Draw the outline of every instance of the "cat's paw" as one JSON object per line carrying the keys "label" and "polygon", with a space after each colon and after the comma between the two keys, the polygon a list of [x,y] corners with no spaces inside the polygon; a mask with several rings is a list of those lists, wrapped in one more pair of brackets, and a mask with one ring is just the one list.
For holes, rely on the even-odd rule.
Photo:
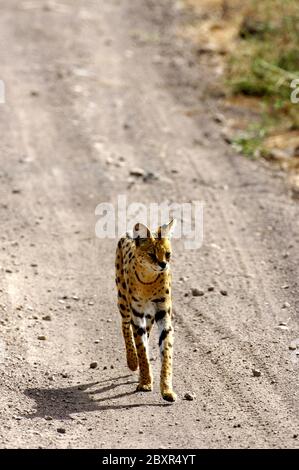
{"label": "cat's paw", "polygon": [[137,393],[139,391],[147,392],[152,391],[153,387],[153,384],[152,383],[148,383],[146,384],[138,384],[137,388],[136,389]]}
{"label": "cat's paw", "polygon": [[169,402],[173,402],[176,401],[177,397],[176,393],[172,390],[168,389],[166,390],[162,390],[161,392],[163,399]]}

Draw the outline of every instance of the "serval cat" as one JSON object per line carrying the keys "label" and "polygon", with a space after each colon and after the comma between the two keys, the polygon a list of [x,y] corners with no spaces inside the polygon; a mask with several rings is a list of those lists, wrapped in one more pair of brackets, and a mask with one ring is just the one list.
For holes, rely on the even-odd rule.
{"label": "serval cat", "polygon": [[116,253],[116,282],[118,293],[118,306],[122,319],[122,330],[125,342],[128,367],[134,372],[139,367],[139,383],[137,387],[137,391],[151,391],[153,386],[153,380],[149,356],[149,339],[153,324],[156,322],[159,330],[159,344],[162,367],[161,365],[160,388],[162,396],[165,400],[172,402],[177,399],[172,387],[173,329],[172,325],[171,278],[170,266],[171,248],[170,238],[175,225],[175,219],[168,224],[158,228],[157,232],[153,233],[143,224],[136,224],[133,231],[133,237],[128,234],[119,240]]}

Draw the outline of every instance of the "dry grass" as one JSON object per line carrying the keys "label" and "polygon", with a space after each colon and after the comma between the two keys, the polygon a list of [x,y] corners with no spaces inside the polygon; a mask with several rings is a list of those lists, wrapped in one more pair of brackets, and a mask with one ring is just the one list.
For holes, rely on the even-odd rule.
{"label": "dry grass", "polygon": [[[299,104],[292,104],[290,98],[291,92],[290,83],[295,78],[299,78],[299,9],[298,0],[184,0],[188,6],[192,7],[199,16],[197,35],[197,42],[208,51],[221,55],[224,62],[224,77],[226,92],[232,97],[246,97],[254,102],[260,100],[260,120],[253,125],[249,126],[248,131],[236,142],[241,150],[248,155],[255,155],[259,154],[266,156],[273,154],[272,149],[278,141],[273,138],[279,135],[280,151],[284,140],[290,154],[289,143],[290,133],[295,135],[291,142],[298,142],[299,120]],[[294,156],[298,155],[298,144],[293,150]]]}
{"label": "dry grass", "polygon": [[244,12],[244,18],[239,31],[239,38],[237,46],[229,58],[227,73],[228,84],[232,93],[259,97],[264,100],[267,113],[276,118],[272,124],[277,128],[288,130],[292,128],[299,129],[299,116],[298,109],[290,100],[291,89],[290,84],[294,78],[299,78],[299,12],[297,0],[251,0],[246,2],[247,6]]}

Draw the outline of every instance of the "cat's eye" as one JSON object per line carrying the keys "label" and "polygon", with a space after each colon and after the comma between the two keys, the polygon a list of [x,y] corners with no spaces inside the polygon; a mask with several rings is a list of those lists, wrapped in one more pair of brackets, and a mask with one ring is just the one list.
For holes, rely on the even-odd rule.
{"label": "cat's eye", "polygon": [[165,255],[167,260],[169,260],[171,256],[171,253],[170,252],[166,252],[166,254]]}
{"label": "cat's eye", "polygon": [[157,258],[155,253],[149,253],[149,255],[153,262],[157,262]]}

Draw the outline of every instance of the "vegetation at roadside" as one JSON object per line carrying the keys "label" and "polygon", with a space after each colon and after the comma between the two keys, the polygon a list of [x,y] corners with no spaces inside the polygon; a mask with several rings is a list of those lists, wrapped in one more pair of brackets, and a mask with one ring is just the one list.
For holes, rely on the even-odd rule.
{"label": "vegetation at roadside", "polygon": [[267,150],[263,146],[264,139],[273,134],[299,130],[299,106],[292,103],[290,97],[292,90],[290,86],[292,81],[299,78],[299,7],[298,0],[245,0],[245,5],[243,19],[240,24],[239,32],[235,47],[228,57],[226,79],[231,94],[259,98],[263,103],[260,122],[250,127],[243,137],[236,139],[236,143],[247,156],[255,155],[258,149],[261,154],[266,154]]}

